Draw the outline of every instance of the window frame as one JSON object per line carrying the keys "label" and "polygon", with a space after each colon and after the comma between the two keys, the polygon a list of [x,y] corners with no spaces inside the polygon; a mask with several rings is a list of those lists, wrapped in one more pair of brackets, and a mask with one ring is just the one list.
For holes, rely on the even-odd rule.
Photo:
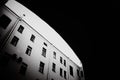
{"label": "window frame", "polygon": [[11,41],[10,44],[11,44],[16,47],[18,43],[19,39],[17,36],[14,36]]}
{"label": "window frame", "polygon": [[30,41],[34,42],[35,40],[35,35],[32,34],[30,40]]}
{"label": "window frame", "polygon": [[53,54],[53,58],[56,59],[56,52],[54,50]]}
{"label": "window frame", "polygon": [[52,63],[52,71],[55,72],[56,72],[56,64],[54,63]]}
{"label": "window frame", "polygon": [[60,68],[60,76],[63,77],[63,70],[64,69]]}
{"label": "window frame", "polygon": [[39,70],[40,73],[44,74],[44,70],[45,64],[44,62],[40,61]]}
{"label": "window frame", "polygon": [[32,47],[28,45],[25,53],[30,56],[32,52]]}
{"label": "window frame", "polygon": [[60,55],[60,62],[62,65],[63,60],[62,62],[62,57]]}
{"label": "window frame", "polygon": [[67,73],[64,69],[64,78],[67,79]]}
{"label": "window frame", "polygon": [[74,71],[72,66],[69,66],[70,74],[72,76],[74,76],[74,72],[72,71]]}
{"label": "window frame", "polygon": [[46,57],[47,50],[44,46],[42,49],[42,56]]}
{"label": "window frame", "polygon": [[66,60],[64,60],[64,65],[66,68]]}
{"label": "window frame", "polygon": [[20,68],[19,72],[21,75],[25,75],[27,70],[28,65],[26,63],[22,62],[22,64]]}
{"label": "window frame", "polygon": [[21,25],[20,25],[17,31],[22,34],[23,33],[24,27]]}

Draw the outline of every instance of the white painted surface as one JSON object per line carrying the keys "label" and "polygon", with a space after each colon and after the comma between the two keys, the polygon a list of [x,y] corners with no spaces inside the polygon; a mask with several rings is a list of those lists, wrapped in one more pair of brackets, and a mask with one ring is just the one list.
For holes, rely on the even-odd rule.
{"label": "white painted surface", "polygon": [[[75,63],[79,66],[82,67],[82,63],[81,62],[74,52],[61,36],[52,28],[45,22],[35,14],[31,11],[21,4],[14,0],[9,0],[5,5],[10,9],[16,14],[19,16],[25,21],[38,32],[44,37],[57,48],[62,52],[68,57]],[[22,15],[25,14],[25,16]]]}

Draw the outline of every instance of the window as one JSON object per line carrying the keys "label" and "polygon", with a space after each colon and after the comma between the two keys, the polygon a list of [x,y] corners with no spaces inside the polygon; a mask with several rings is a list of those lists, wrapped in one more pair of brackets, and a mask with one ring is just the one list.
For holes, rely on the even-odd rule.
{"label": "window", "polygon": [[66,71],[64,71],[64,77],[66,80]]}
{"label": "window", "polygon": [[62,57],[60,57],[60,62],[62,65]]}
{"label": "window", "polygon": [[60,68],[60,76],[62,77],[63,76],[62,73],[62,68]]}
{"label": "window", "polygon": [[18,27],[18,32],[22,33],[24,29],[24,28],[21,24],[19,28]]}
{"label": "window", "polygon": [[44,73],[44,68],[45,64],[42,62],[40,62],[39,72]]}
{"label": "window", "polygon": [[56,64],[54,62],[52,65],[52,71],[55,72],[56,72],[55,68],[56,70]]}
{"label": "window", "polygon": [[23,75],[25,75],[27,68],[27,64],[26,63],[22,63],[19,73]]}
{"label": "window", "polygon": [[56,59],[56,52],[53,52],[53,58]]}
{"label": "window", "polygon": [[77,68],[77,75],[80,76],[79,74],[79,70]]}
{"label": "window", "polygon": [[11,44],[15,46],[16,46],[19,40],[19,38],[15,36],[14,36],[12,40],[11,39]]}
{"label": "window", "polygon": [[66,66],[66,60],[64,60],[64,66]]}
{"label": "window", "polygon": [[83,71],[80,71],[81,75],[82,78],[83,76]]}
{"label": "window", "polygon": [[74,67],[70,66],[70,75],[73,76],[73,68]]}
{"label": "window", "polygon": [[47,46],[47,45],[44,41],[44,45]]}
{"label": "window", "polygon": [[4,28],[5,30],[10,23],[11,21],[12,20],[5,15],[1,15],[3,16],[0,16],[0,27]]}
{"label": "window", "polygon": [[32,47],[28,46],[26,52],[26,54],[30,56],[31,55]]}
{"label": "window", "polygon": [[35,39],[35,36],[32,34],[30,39],[33,43]]}
{"label": "window", "polygon": [[46,56],[46,50],[43,46],[42,53],[42,54],[45,58]]}

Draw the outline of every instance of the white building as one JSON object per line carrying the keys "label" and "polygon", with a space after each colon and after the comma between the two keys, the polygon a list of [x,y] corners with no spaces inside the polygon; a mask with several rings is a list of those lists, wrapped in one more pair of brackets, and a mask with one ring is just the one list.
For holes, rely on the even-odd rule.
{"label": "white building", "polygon": [[81,62],[74,52],[69,46],[55,30],[53,29],[45,22],[31,11],[25,7],[21,4],[14,0],[10,0],[5,3],[5,4],[1,6],[0,11],[0,74],[3,80],[7,79],[16,80],[84,80],[83,69],[82,63]]}

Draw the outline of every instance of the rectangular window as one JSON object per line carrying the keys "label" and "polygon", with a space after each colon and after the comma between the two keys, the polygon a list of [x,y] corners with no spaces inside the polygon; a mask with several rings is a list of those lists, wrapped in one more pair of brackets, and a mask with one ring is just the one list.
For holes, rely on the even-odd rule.
{"label": "rectangular window", "polygon": [[62,57],[60,57],[60,62],[62,65]]}
{"label": "rectangular window", "polygon": [[10,24],[11,21],[12,20],[5,15],[1,15],[3,16],[0,16],[0,27],[3,27],[1,28],[6,29],[9,24]]}
{"label": "rectangular window", "polygon": [[27,64],[26,63],[22,63],[22,65],[21,65],[19,73],[23,75],[25,75],[27,68]]}
{"label": "rectangular window", "polygon": [[64,66],[66,66],[66,60],[64,60]]}
{"label": "rectangular window", "polygon": [[73,76],[73,68],[74,67],[70,66],[70,75]]}
{"label": "rectangular window", "polygon": [[45,64],[42,62],[40,62],[39,72],[44,73],[44,68]]}
{"label": "rectangular window", "polygon": [[77,68],[77,75],[80,76],[79,74],[79,70]]}
{"label": "rectangular window", "polygon": [[61,67],[60,69],[60,75],[62,78],[63,74],[62,76],[62,71],[63,71]]}
{"label": "rectangular window", "polygon": [[24,29],[24,28],[21,24],[19,28],[18,27],[18,32],[22,33]]}
{"label": "rectangular window", "polygon": [[56,59],[56,52],[53,52],[53,58]]}
{"label": "rectangular window", "polygon": [[33,43],[35,39],[35,36],[32,34],[30,39]]}
{"label": "rectangular window", "polygon": [[28,46],[26,52],[26,54],[30,56],[32,51],[32,47]]}
{"label": "rectangular window", "polygon": [[43,46],[42,53],[42,54],[45,58],[46,56],[46,50]]}
{"label": "rectangular window", "polygon": [[66,71],[64,71],[64,77],[66,80]]}
{"label": "rectangular window", "polygon": [[56,72],[56,64],[54,62],[52,65],[52,71],[55,72]]}
{"label": "rectangular window", "polygon": [[14,36],[10,43],[15,46],[16,46],[19,40],[19,38],[15,36]]}
{"label": "rectangular window", "polygon": [[83,75],[83,71],[80,71],[81,77],[85,76]]}
{"label": "rectangular window", "polygon": [[47,46],[47,45],[44,41],[44,45]]}

